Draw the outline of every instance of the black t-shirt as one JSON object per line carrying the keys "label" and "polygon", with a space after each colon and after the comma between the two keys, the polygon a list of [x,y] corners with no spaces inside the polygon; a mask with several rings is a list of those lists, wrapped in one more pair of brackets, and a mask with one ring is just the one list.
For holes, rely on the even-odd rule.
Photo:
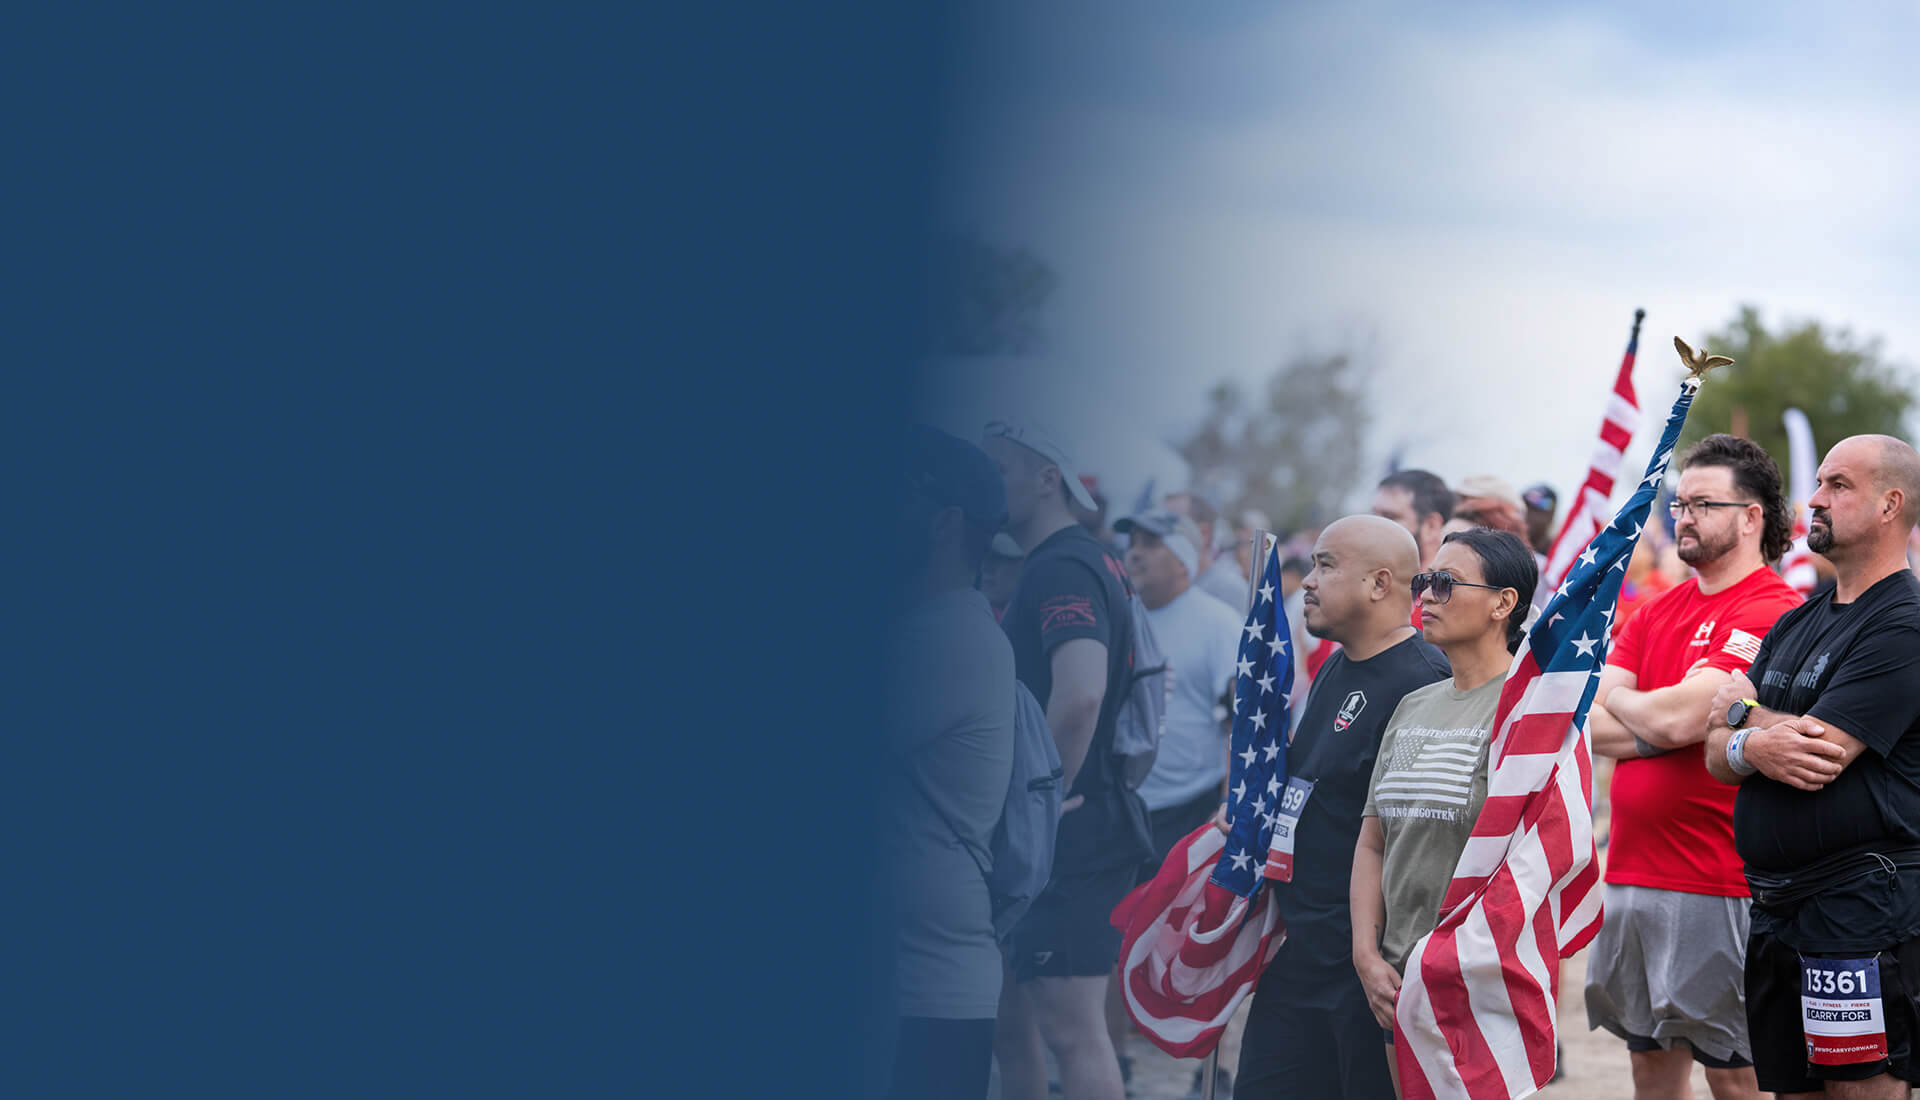
{"label": "black t-shirt", "polygon": [[1001,621],[1014,650],[1016,676],[1044,707],[1049,701],[1052,687],[1051,654],[1061,643],[1084,638],[1101,642],[1107,649],[1107,684],[1091,745],[1068,796],[1083,795],[1086,802],[1061,818],[1055,857],[1056,876],[1139,863],[1152,851],[1146,808],[1137,793],[1124,787],[1112,749],[1116,720],[1126,694],[1132,655],[1131,590],[1122,563],[1081,527],[1075,524],[1048,537],[1025,558],[1018,584]]}
{"label": "black t-shirt", "polygon": [[[1867,747],[1837,779],[1818,791],[1803,791],[1759,774],[1745,779],[1737,795],[1734,814],[1736,851],[1755,870],[1792,873],[1845,853],[1920,845],[1920,581],[1904,569],[1882,580],[1849,604],[1835,604],[1831,590],[1784,614],[1766,636],[1750,673],[1762,707],[1827,721],[1862,741]],[[1786,943],[1807,951],[1877,950],[1920,933],[1920,872],[1905,871],[1894,882],[1879,873],[1834,886],[1789,913],[1767,913],[1755,906],[1754,929],[1779,935]]]}
{"label": "black t-shirt", "polygon": [[1270,981],[1284,983],[1289,1001],[1334,1002],[1358,986],[1351,959],[1350,883],[1361,818],[1385,725],[1405,694],[1450,676],[1450,664],[1439,650],[1415,635],[1364,661],[1352,661],[1344,650],[1334,653],[1317,673],[1288,750],[1291,773],[1316,784],[1302,810],[1297,835],[1293,881],[1269,883],[1295,950],[1288,952],[1289,966],[1269,965],[1258,990],[1267,992]]}

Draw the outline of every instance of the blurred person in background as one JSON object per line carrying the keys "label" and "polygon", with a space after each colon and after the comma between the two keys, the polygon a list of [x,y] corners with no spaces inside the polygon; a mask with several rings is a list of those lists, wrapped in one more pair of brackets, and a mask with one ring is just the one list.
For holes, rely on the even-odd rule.
{"label": "blurred person in background", "polygon": [[1256,532],[1263,531],[1274,535],[1271,519],[1261,510],[1249,508],[1243,511],[1234,532],[1235,542],[1232,555],[1242,578],[1250,578],[1252,574],[1253,538]]}
{"label": "blurred person in background", "polygon": [[1537,482],[1522,490],[1521,499],[1525,506],[1526,540],[1533,551],[1544,558],[1550,551],[1554,533],[1553,526],[1557,511],[1557,492],[1544,482]]}
{"label": "blurred person in background", "polygon": [[1304,702],[1309,691],[1313,672],[1320,666],[1314,663],[1310,669],[1310,659],[1317,641],[1306,632],[1304,617],[1304,594],[1301,583],[1312,568],[1310,560],[1301,556],[1288,556],[1282,562],[1280,572],[1280,591],[1291,637],[1295,641],[1292,647],[1294,658],[1294,690],[1291,700],[1294,714]]}
{"label": "blurred person in background", "polygon": [[1378,484],[1372,508],[1373,514],[1397,522],[1413,536],[1419,549],[1421,567],[1425,569],[1440,545],[1444,525],[1452,517],[1455,506],[1455,495],[1438,476],[1426,470],[1410,469],[1391,474]]}
{"label": "blurred person in background", "polygon": [[1281,564],[1279,590],[1283,600],[1292,600],[1301,588],[1302,582],[1311,569],[1311,562],[1303,557],[1291,556],[1284,559]]}
{"label": "blurred person in background", "polygon": [[1012,536],[1003,531],[996,534],[990,544],[988,553],[981,567],[981,590],[993,611],[996,621],[1000,620],[1015,591],[1025,554]]}
{"label": "blurred person in background", "polygon": [[1045,1052],[1052,1051],[1066,1095],[1082,1100],[1123,1100],[1124,1087],[1105,1017],[1107,987],[1119,955],[1121,933],[1110,922],[1111,911],[1134,884],[1139,864],[1152,849],[1146,809],[1138,794],[1126,786],[1113,745],[1116,720],[1128,687],[1132,653],[1131,589],[1123,565],[1074,518],[1069,500],[1092,512],[1096,506],[1060,441],[1033,426],[997,421],[988,425],[982,446],[998,465],[1006,486],[1008,530],[1027,553],[1018,585],[1001,621],[1014,652],[1016,674],[1043,707],[1065,771],[1065,797],[1050,882],[1012,932],[995,1041],[1003,1100],[1044,1100],[1048,1093]]}
{"label": "blurred person in background", "polygon": [[1121,546],[1113,530],[1107,523],[1108,501],[1098,488],[1097,478],[1090,475],[1080,475],[1079,480],[1091,502],[1090,506],[1082,506],[1077,499],[1069,498],[1069,509],[1076,521],[1104,546],[1118,550]]}
{"label": "blurred person in background", "polygon": [[[1221,804],[1228,772],[1229,728],[1215,707],[1236,679],[1238,644],[1242,634],[1242,612],[1199,589],[1192,581],[1198,562],[1200,533],[1190,519],[1163,509],[1121,519],[1114,528],[1130,540],[1124,564],[1148,614],[1152,631],[1173,671],[1163,733],[1155,763],[1137,791],[1149,810],[1153,850],[1140,866],[1136,882],[1150,881],[1176,843],[1209,821]],[[1130,1079],[1130,1061],[1124,1053],[1129,1023],[1117,980],[1109,989],[1108,1024],[1121,1061],[1123,1079]]]}
{"label": "blurred person in background", "polygon": [[988,886],[978,856],[987,857],[1007,792],[1014,752],[1014,654],[974,581],[1007,508],[1000,474],[979,447],[921,426],[910,436],[905,497],[901,513],[906,585],[890,628],[886,682],[887,770],[899,780],[884,785],[883,866],[894,906],[894,971],[898,1028],[889,1095],[892,1100],[982,1100],[988,1088],[996,1016],[1003,978]]}
{"label": "blurred person in background", "polygon": [[1230,555],[1215,556],[1215,540],[1219,532],[1218,513],[1210,501],[1197,492],[1178,492],[1167,495],[1164,502],[1166,509],[1193,521],[1201,537],[1199,571],[1194,578],[1194,584],[1231,607],[1245,608],[1247,596],[1247,574],[1236,571],[1237,559]]}
{"label": "blurred person in background", "polygon": [[1649,528],[1636,544],[1625,574],[1610,635],[1616,639],[1639,607],[1673,587],[1674,582],[1654,566],[1660,552],[1661,543],[1655,537],[1656,528]]}
{"label": "blurred person in background", "polygon": [[1506,480],[1490,475],[1475,475],[1464,479],[1454,490],[1455,501],[1452,519],[1467,519],[1475,525],[1508,532],[1525,541],[1527,534],[1524,505],[1520,496]]}

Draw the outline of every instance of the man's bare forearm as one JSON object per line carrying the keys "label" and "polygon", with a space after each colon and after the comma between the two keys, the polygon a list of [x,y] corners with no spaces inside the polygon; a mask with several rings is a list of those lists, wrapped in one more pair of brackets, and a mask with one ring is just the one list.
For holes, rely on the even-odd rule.
{"label": "man's bare forearm", "polygon": [[1618,759],[1631,759],[1639,755],[1633,734],[1606,708],[1596,703],[1589,711],[1589,735],[1592,751],[1597,755]]}
{"label": "man's bare forearm", "polygon": [[1099,716],[1100,700],[1096,697],[1090,704],[1084,700],[1067,700],[1051,701],[1047,711],[1049,727],[1053,734],[1064,772],[1064,790],[1071,791],[1078,773],[1084,763],[1095,733]]}

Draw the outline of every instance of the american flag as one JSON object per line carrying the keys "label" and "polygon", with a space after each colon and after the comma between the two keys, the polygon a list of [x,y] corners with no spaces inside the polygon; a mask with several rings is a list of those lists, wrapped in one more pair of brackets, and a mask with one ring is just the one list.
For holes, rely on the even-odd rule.
{"label": "american flag", "polygon": [[1551,1078],[1555,1063],[1555,1013],[1559,961],[1582,948],[1599,929],[1602,913],[1590,811],[1591,759],[1584,723],[1605,663],[1608,636],[1626,567],[1666,471],[1699,382],[1689,377],[1677,399],[1647,473],[1626,505],[1586,548],[1530,629],[1508,672],[1495,715],[1487,799],[1453,875],[1436,930],[1414,947],[1396,1005],[1395,1050],[1403,1093],[1408,1100],[1513,1100],[1530,1095]]}
{"label": "american flag", "polygon": [[1215,1049],[1227,1023],[1285,939],[1277,908],[1263,887],[1262,873],[1287,775],[1287,736],[1293,667],[1287,617],[1273,585],[1280,572],[1277,542],[1269,541],[1265,571],[1243,629],[1236,669],[1226,837],[1209,822],[1176,845],[1153,880],[1132,891],[1113,912],[1112,923],[1123,932],[1120,968],[1124,1001],[1134,1022],[1154,1044],[1175,1057],[1203,1057]]}
{"label": "american flag", "polygon": [[1548,554],[1548,559],[1540,579],[1543,587],[1549,590],[1558,587],[1584,549],[1602,526],[1626,449],[1640,425],[1641,416],[1632,381],[1639,331],[1646,311],[1636,310],[1630,339],[1609,398],[1598,440],[1584,484],[1573,498],[1565,521]]}

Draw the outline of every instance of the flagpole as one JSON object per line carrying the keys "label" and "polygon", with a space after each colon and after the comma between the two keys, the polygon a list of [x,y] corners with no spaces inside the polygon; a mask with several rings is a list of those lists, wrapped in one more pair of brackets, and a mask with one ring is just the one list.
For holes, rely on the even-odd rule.
{"label": "flagpole", "polygon": [[[1262,581],[1269,579],[1264,576],[1267,560],[1267,542],[1275,536],[1264,530],[1256,529],[1251,536],[1251,551],[1246,612],[1252,613]],[[1203,1061],[1201,1092],[1202,1100],[1215,1100],[1220,1045],[1216,1044]]]}

